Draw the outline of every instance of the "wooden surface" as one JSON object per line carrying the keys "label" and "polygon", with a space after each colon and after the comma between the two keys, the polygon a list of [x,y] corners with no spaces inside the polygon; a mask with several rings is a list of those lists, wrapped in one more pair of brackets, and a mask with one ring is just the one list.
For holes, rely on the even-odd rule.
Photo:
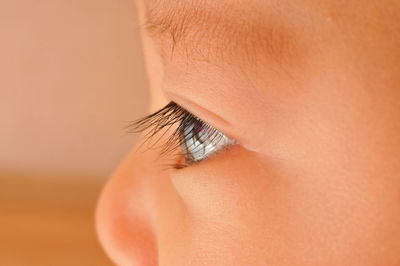
{"label": "wooden surface", "polygon": [[0,175],[0,265],[13,266],[38,265],[42,266],[85,265],[94,265],[98,266],[113,265],[106,257],[102,251],[96,239],[94,228],[94,209],[96,200],[102,186],[101,182],[96,183],[87,181],[85,177],[72,179],[64,178],[37,178],[6,175]]}

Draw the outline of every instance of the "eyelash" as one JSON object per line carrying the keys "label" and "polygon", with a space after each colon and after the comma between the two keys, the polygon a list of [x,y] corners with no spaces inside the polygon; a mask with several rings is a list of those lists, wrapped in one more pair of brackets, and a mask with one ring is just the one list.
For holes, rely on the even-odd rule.
{"label": "eyelash", "polygon": [[[175,164],[173,168],[181,169],[204,160],[210,156],[205,152],[205,159],[197,160],[189,153],[188,149],[191,148],[196,149],[205,143],[204,152],[207,145],[211,145],[215,146],[223,140],[225,147],[234,142],[226,137],[226,136],[210,125],[200,119],[174,102],[171,102],[160,110],[154,113],[132,122],[128,127],[128,133],[140,133],[146,131],[144,143],[148,143],[157,135],[162,132],[159,138],[155,140],[151,147],[157,144],[170,128],[177,124],[177,127],[168,138],[166,142],[160,147],[161,155],[165,155],[177,151],[180,147],[182,151],[182,156],[185,156],[185,164]],[[183,145],[187,145],[188,139],[186,139],[190,136],[189,141],[193,143],[201,143],[197,146],[186,147],[186,151],[182,150]],[[204,139],[198,134],[205,131],[206,138]],[[193,160],[187,160],[190,156],[194,158]]]}

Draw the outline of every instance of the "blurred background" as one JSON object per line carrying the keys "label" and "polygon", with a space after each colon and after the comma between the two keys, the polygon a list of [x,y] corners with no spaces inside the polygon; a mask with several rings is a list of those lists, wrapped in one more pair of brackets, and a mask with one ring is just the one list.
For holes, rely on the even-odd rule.
{"label": "blurred background", "polygon": [[0,0],[0,223],[0,265],[10,266],[23,265],[112,265],[102,251],[95,236],[94,225],[95,202],[107,178],[135,141],[134,136],[125,133],[124,128],[128,122],[146,113],[148,102],[147,87],[134,4],[134,0]]}

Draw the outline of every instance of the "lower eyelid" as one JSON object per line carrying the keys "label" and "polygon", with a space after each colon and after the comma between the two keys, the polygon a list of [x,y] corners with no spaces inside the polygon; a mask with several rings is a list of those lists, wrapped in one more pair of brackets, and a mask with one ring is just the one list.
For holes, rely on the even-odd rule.
{"label": "lower eyelid", "polygon": [[236,152],[240,149],[242,149],[242,146],[238,144],[232,144],[220,150],[201,161],[181,168],[177,167],[174,167],[174,171],[185,173],[183,172],[188,171],[195,171],[198,169],[204,169],[204,167],[216,166],[220,162],[222,162],[219,160],[229,160],[229,156],[230,157],[232,152]]}

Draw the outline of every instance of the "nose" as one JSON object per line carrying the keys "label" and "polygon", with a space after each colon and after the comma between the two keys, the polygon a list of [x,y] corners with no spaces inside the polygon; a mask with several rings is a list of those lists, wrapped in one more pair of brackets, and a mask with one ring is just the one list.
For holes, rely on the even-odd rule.
{"label": "nose", "polygon": [[152,165],[151,156],[147,153],[136,152],[134,151],[124,160],[116,170],[104,188],[98,202],[96,213],[96,227],[99,239],[104,249],[108,255],[117,265],[128,266],[152,266],[157,265],[157,244],[155,231],[152,225],[153,223],[148,179],[153,176],[157,175],[156,170]]}

